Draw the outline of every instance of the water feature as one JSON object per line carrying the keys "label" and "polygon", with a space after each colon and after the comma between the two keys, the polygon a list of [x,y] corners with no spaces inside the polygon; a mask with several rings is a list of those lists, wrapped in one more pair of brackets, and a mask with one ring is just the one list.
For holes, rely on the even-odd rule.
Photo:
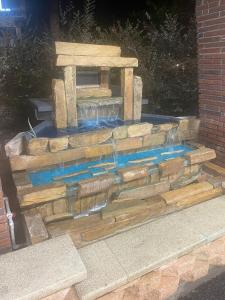
{"label": "water feature", "polygon": [[73,164],[68,166],[60,167],[62,166],[53,167],[46,169],[38,171],[30,171],[28,175],[30,178],[33,186],[37,186],[49,184],[56,182],[62,182],[72,184],[74,184],[84,179],[89,179],[103,174],[110,173],[115,173],[117,169],[122,168],[129,166],[141,165],[147,163],[147,162],[153,165],[157,164],[163,161],[182,156],[186,153],[193,150],[189,147],[184,145],[176,145],[172,146],[166,146],[153,149],[149,149],[136,152],[132,153],[125,153],[117,154],[116,160],[115,162],[115,157],[111,156],[108,157],[87,162]]}

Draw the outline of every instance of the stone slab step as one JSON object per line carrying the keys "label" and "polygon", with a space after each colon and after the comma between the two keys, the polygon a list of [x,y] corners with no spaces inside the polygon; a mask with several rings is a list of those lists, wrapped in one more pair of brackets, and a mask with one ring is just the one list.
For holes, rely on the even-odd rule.
{"label": "stone slab step", "polygon": [[[124,284],[159,267],[169,261],[190,252],[194,248],[213,240],[225,234],[225,195],[194,206],[153,221],[106,239],[78,250],[87,269],[88,278],[75,286],[81,300],[93,300]],[[208,221],[213,219],[213,222]]]}
{"label": "stone slab step", "polygon": [[216,173],[218,175],[220,175],[225,176],[225,168],[222,167],[213,163],[209,162],[208,162],[204,164],[204,168],[205,167],[209,170]]}
{"label": "stone slab step", "polygon": [[28,299],[30,300],[43,298],[61,290],[69,287],[87,278],[87,274],[86,269],[77,251],[72,242],[71,238],[67,235],[58,237],[8,254],[0,256],[0,300],[14,300],[18,299],[23,300]]}
{"label": "stone slab step", "polygon": [[192,196],[186,197],[188,198],[183,199],[175,204],[179,207],[185,207],[194,205],[211,199],[222,195],[223,193],[223,189],[220,187],[218,187],[208,191],[204,192]]}
{"label": "stone slab step", "polygon": [[165,200],[168,205],[175,204],[180,201],[187,198],[195,195],[201,193],[209,191],[213,189],[213,185],[208,182],[204,181],[206,182],[196,183],[194,183],[179,189],[174,190],[167,192],[161,194],[162,198]]}

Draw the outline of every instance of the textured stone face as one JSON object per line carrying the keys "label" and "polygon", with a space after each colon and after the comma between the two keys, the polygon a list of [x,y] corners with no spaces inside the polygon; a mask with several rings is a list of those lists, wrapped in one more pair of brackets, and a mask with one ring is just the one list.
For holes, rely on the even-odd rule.
{"label": "textured stone face", "polygon": [[112,144],[104,144],[100,145],[97,145],[89,147],[84,148],[85,157],[87,158],[98,157],[104,155],[109,155],[113,153],[113,148]]}
{"label": "textured stone face", "polygon": [[163,145],[165,142],[166,138],[166,134],[165,132],[161,132],[161,133],[152,134],[148,135],[150,134],[144,136],[143,139],[143,147],[153,147],[159,145]]}
{"label": "textured stone face", "polygon": [[139,120],[141,119],[142,101],[142,93],[143,87],[142,78],[138,76],[134,76],[134,101],[133,99],[134,105],[134,120]]}
{"label": "textured stone face", "polygon": [[159,183],[148,185],[134,189],[129,190],[121,192],[119,196],[120,199],[124,198],[135,199],[139,200],[142,199],[146,199],[148,198],[164,192],[169,191],[170,187],[170,185],[168,181],[164,181]]}
{"label": "textured stone face", "polygon": [[66,186],[63,184],[50,184],[52,185],[41,187],[34,187],[29,190],[31,191],[25,191],[27,192],[20,195],[19,195],[21,199],[22,200],[20,205],[23,207],[32,205],[33,204],[42,203],[50,201],[55,199],[59,199],[65,197],[66,197]]}
{"label": "textured stone face", "polygon": [[142,147],[142,138],[140,137],[137,137],[133,138],[128,138],[116,141],[116,151],[125,151],[129,150],[138,149]]}
{"label": "textured stone face", "polygon": [[68,137],[59,137],[61,138],[57,138],[51,139],[49,140],[49,144],[50,152],[56,152],[60,151],[65,150],[68,148]]}
{"label": "textured stone face", "polygon": [[120,126],[122,127],[118,127],[114,129],[113,130],[113,138],[116,139],[122,139],[127,138],[127,126]]}
{"label": "textured stone face", "polygon": [[182,170],[184,170],[184,159],[180,158],[176,158],[168,161],[163,162],[159,164],[159,168],[162,176],[167,176],[175,174],[181,171]]}
{"label": "textured stone face", "polygon": [[69,145],[74,148],[79,147],[94,145],[103,143],[109,140],[112,136],[112,130],[110,129],[105,129],[94,132],[79,134],[77,134],[73,136],[69,137]]}
{"label": "textured stone face", "polygon": [[5,150],[7,157],[9,157],[19,155],[23,152],[23,141],[25,134],[26,133],[22,132],[20,133],[19,133],[5,145]]}
{"label": "textured stone face", "polygon": [[118,172],[121,176],[123,181],[126,182],[127,182],[139,179],[148,176],[148,171],[147,167],[141,166],[131,166],[133,167],[122,168],[124,169],[119,169]]}
{"label": "textured stone face", "polygon": [[195,150],[186,154],[185,156],[188,160],[191,165],[196,164],[207,161],[211,160],[216,158],[216,155],[215,150],[208,148],[200,148],[202,149]]}
{"label": "textured stone face", "polygon": [[148,123],[141,123],[143,124],[138,124],[132,125],[128,127],[128,137],[136,137],[143,136],[149,134],[151,134],[151,132],[153,125]]}
{"label": "textured stone face", "polygon": [[32,138],[34,139],[30,139],[27,143],[27,154],[30,155],[40,155],[47,152],[48,150],[48,138]]}
{"label": "textured stone face", "polygon": [[185,199],[186,198],[202,193],[207,192],[211,190],[213,190],[213,185],[207,182],[200,182],[202,183],[197,183],[191,184],[182,188],[164,193],[161,195],[168,205],[176,203]]}

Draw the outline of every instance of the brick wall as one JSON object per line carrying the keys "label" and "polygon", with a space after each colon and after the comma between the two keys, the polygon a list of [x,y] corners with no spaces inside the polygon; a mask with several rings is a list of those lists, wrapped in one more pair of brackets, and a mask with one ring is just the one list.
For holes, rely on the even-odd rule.
{"label": "brick wall", "polygon": [[8,221],[6,214],[5,207],[3,199],[3,193],[2,189],[1,180],[0,181],[0,254],[4,253],[11,249],[11,242],[9,230]]}
{"label": "brick wall", "polygon": [[198,52],[199,58],[198,62],[199,78],[199,109],[201,122],[200,133],[200,141],[215,149],[217,153],[217,162],[221,165],[225,166],[225,0],[197,0],[196,3],[197,30],[198,30]]}

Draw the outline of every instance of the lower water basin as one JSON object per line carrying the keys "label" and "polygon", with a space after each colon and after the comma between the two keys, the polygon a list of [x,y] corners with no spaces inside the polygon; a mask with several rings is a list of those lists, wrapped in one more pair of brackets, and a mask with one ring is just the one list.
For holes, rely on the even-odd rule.
{"label": "lower water basin", "polygon": [[119,154],[117,153],[111,156],[105,158],[83,163],[75,163],[68,166],[64,166],[63,163],[57,166],[52,167],[48,169],[33,171],[28,173],[33,186],[39,186],[49,184],[56,182],[72,183],[76,183],[84,179],[89,179],[101,175],[109,173],[115,173],[117,169],[122,168],[129,166],[134,166],[146,164],[150,165],[154,165],[167,160],[178,157],[181,157],[185,155],[185,153],[192,151],[193,149],[185,145],[170,145],[172,146],[167,146],[139,151],[132,153],[127,154],[123,153]]}

